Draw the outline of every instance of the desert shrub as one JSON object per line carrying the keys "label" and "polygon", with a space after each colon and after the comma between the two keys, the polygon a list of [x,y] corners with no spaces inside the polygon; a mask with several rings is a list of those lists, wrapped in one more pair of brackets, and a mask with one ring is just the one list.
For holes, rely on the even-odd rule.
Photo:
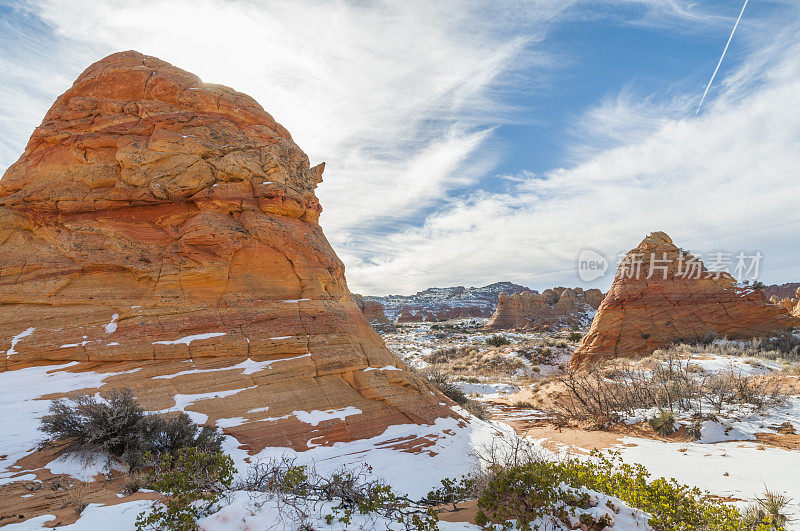
{"label": "desert shrub", "polygon": [[784,334],[768,338],[757,338],[749,340],[736,340],[718,339],[708,342],[678,342],[666,348],[666,352],[675,352],[684,353],[701,351],[714,354],[744,357],[753,357],[774,360],[780,358],[792,361],[800,360],[800,338],[792,334]]}
{"label": "desert shrub", "polygon": [[574,331],[568,335],[568,340],[572,342],[577,342],[581,340],[583,336],[580,332]]}
{"label": "desert shrub", "polygon": [[136,530],[196,531],[198,519],[209,515],[216,511],[218,502],[231,487],[235,471],[233,460],[222,452],[210,453],[194,448],[181,448],[173,454],[167,453],[161,455],[148,478],[148,487],[166,495],[154,502],[149,511],[139,514],[136,521]]}
{"label": "desert shrub", "polygon": [[623,365],[596,366],[584,371],[569,370],[557,378],[567,387],[567,393],[556,398],[554,405],[555,413],[567,419],[592,421],[599,426],[604,426],[635,414],[640,410],[654,408],[674,415],[679,412],[689,412],[702,416],[705,408],[720,413],[726,408],[750,405],[757,410],[780,405],[786,400],[781,375],[744,375],[731,370],[708,375],[696,371],[691,364],[676,359],[671,351],[663,351],[658,355],[663,361],[657,362],[651,371]]}
{"label": "desert shrub", "polygon": [[334,521],[347,526],[353,524],[353,515],[377,515],[404,525],[406,529],[432,531],[437,529],[438,518],[432,502],[426,499],[414,500],[396,492],[386,483],[372,476],[371,468],[366,464],[353,468],[341,467],[326,475],[320,474],[312,467],[297,464],[294,458],[283,457],[252,465],[236,489],[262,494],[266,498],[277,500],[281,511],[290,511],[302,519],[318,511],[330,526]]}
{"label": "desert shrub", "polygon": [[431,364],[442,364],[461,358],[469,356],[472,354],[477,354],[477,352],[472,351],[470,347],[463,345],[456,347],[446,347],[437,349],[423,359]]}
{"label": "desert shrub", "polygon": [[449,375],[442,371],[435,369],[429,369],[421,374],[425,378],[444,395],[476,417],[484,420],[488,418],[488,412],[484,406],[478,402],[470,399],[463,390],[453,383]]}
{"label": "desert shrub", "polygon": [[754,503],[750,504],[744,511],[744,519],[747,529],[770,530],[775,530],[784,529],[790,520],[786,514],[786,510],[791,501],[791,499],[784,495],[765,488],[764,492],[761,496],[757,496]]}
{"label": "desert shrub", "polygon": [[745,529],[742,515],[734,508],[713,499],[698,489],[680,484],[673,479],[660,478],[651,480],[649,472],[640,464],[624,464],[617,452],[607,456],[595,450],[589,463],[573,458],[558,462],[540,460],[497,470],[478,500],[477,525],[499,523],[510,529],[514,526],[509,520],[516,519],[518,529],[531,529],[531,524],[537,520],[566,523],[576,519],[590,528],[600,529],[611,522],[595,519],[591,523],[583,510],[591,506],[590,496],[583,488],[592,490],[616,497],[650,515],[649,524],[655,531],[707,529],[730,530]]}
{"label": "desert shrub", "polygon": [[675,417],[671,412],[662,410],[647,421],[653,429],[662,436],[668,436],[675,432]]}
{"label": "desert shrub", "polygon": [[223,437],[216,429],[209,427],[200,428],[184,413],[167,416],[146,413],[135,400],[130,389],[108,392],[105,400],[89,395],[51,401],[49,414],[42,418],[39,428],[48,436],[44,445],[58,445],[63,452],[85,452],[98,451],[128,463],[131,469],[138,469],[146,465],[145,454],[149,452],[157,458],[162,454],[174,452],[181,448],[196,447],[209,452],[219,451]]}
{"label": "desert shrub", "polygon": [[498,347],[506,345],[511,344],[510,340],[501,334],[496,334],[487,338],[486,339],[486,343],[491,346]]}
{"label": "desert shrub", "polygon": [[76,483],[76,484],[67,489],[66,496],[67,502],[77,514],[81,514],[88,505],[87,497],[89,493],[89,488],[87,484],[83,483]]}
{"label": "desert shrub", "polygon": [[482,420],[487,420],[490,416],[488,411],[486,407],[480,401],[468,399],[464,404],[460,405],[472,415]]}
{"label": "desert shrub", "polygon": [[530,409],[534,407],[530,402],[526,401],[518,401],[513,404],[513,406],[519,408],[526,408]]}

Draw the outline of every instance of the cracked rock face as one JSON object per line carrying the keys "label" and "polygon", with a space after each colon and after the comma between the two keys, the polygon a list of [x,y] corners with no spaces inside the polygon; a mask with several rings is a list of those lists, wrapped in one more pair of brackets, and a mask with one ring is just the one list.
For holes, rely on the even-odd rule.
{"label": "cracked rock face", "polygon": [[567,326],[583,322],[599,305],[603,298],[602,292],[597,289],[590,289],[557,287],[553,289],[547,289],[541,294],[532,291],[516,292],[509,295],[504,291],[499,295],[497,307],[486,327],[489,330],[504,330],[515,329],[542,330],[555,326]]}
{"label": "cracked rock face", "polygon": [[793,318],[784,307],[768,301],[761,291],[738,287],[734,278],[728,273],[710,274],[701,261],[675,245],[666,233],[654,232],[628,253],[621,263],[612,286],[599,308],[588,333],[574,353],[570,363],[573,367],[618,357],[637,358],[646,356],[658,349],[677,341],[691,342],[710,337],[746,339],[783,333],[800,326],[800,319]]}
{"label": "cracked rock face", "polygon": [[[125,381],[157,409],[170,407],[171,396],[219,392],[193,404],[210,420],[239,418],[239,424],[225,428],[254,449],[269,445],[305,447],[311,433],[321,442],[374,436],[394,423],[428,423],[451,412],[423,381],[409,371],[372,330],[347,288],[343,266],[317,224],[321,208],[313,190],[322,179],[323,165],[313,166],[291,137],[254,99],[223,86],[203,83],[197,77],[156,58],[122,51],[91,65],[54,104],[32,136],[22,156],[0,180],[0,337],[5,353],[2,371],[43,363],[79,362],[73,370],[141,369]],[[313,426],[291,412],[336,410],[353,406],[346,417],[332,413]],[[370,370],[391,366],[401,370]]]}

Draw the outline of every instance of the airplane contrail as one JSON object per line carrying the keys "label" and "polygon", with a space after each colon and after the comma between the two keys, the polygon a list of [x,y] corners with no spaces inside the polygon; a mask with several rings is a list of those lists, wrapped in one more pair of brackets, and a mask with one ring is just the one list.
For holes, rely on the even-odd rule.
{"label": "airplane contrail", "polygon": [[712,84],[724,58],[735,32],[742,17],[749,0],[745,0],[743,6],[729,37],[718,63],[705,90],[696,110],[695,115],[697,115]]}

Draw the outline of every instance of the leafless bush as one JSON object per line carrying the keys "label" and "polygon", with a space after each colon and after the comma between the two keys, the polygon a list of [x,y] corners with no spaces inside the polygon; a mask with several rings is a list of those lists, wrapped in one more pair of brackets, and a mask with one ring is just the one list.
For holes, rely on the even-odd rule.
{"label": "leafless bush", "polygon": [[691,364],[680,360],[670,352],[661,353],[663,361],[654,365],[652,369],[641,369],[626,365],[613,365],[582,371],[569,370],[557,379],[567,387],[567,392],[555,401],[556,414],[566,419],[589,420],[601,427],[630,416],[637,410],[657,409],[673,415],[680,412],[691,412],[701,418],[706,408],[720,413],[724,408],[748,405],[758,410],[779,405],[785,400],[781,375],[745,375],[732,370],[709,374],[696,370]]}
{"label": "leafless bush", "polygon": [[76,483],[76,484],[67,489],[65,495],[66,499],[65,506],[71,506],[77,514],[81,514],[89,504],[86,498],[89,493],[89,487],[84,483]]}
{"label": "leafless bush", "polygon": [[715,339],[709,342],[677,342],[662,350],[668,354],[674,354],[694,352],[702,352],[712,354],[730,356],[759,358],[771,360],[782,359],[789,361],[800,361],[800,339],[790,333],[770,338],[757,338],[749,340],[739,340]]}
{"label": "leafless bush", "polygon": [[[372,475],[372,468],[366,464],[350,468],[343,466],[327,474],[320,473],[312,466],[298,464],[296,458],[284,456],[253,464],[248,470],[244,479],[235,485],[235,489],[249,492],[256,506],[268,500],[276,503],[280,514],[302,523],[313,519],[326,518],[330,524],[334,519],[349,525],[351,515],[359,513],[375,521],[378,516],[397,523],[404,523],[407,529],[417,529],[418,523],[436,521],[435,513],[431,508],[431,503],[425,500],[414,500],[405,495],[394,492],[386,482]],[[329,509],[333,513],[324,515]]]}

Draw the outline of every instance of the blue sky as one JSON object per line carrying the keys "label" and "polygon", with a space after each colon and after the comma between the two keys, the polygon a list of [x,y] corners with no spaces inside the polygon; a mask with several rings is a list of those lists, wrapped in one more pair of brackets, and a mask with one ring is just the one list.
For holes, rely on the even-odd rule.
{"label": "blue sky", "polygon": [[[800,116],[800,4],[790,0],[751,0],[700,116],[693,114],[741,7],[740,1],[590,0],[349,2],[345,1],[270,2],[194,0],[95,3],[87,0],[0,2],[0,172],[16,159],[49,105],[89,63],[117,50],[136,49],[253,96],[289,130],[314,163],[327,161],[325,181],[317,191],[325,209],[321,223],[345,265],[351,289],[371,294],[408,293],[434,285],[479,285],[508,279],[540,290],[555,285],[578,285],[576,258],[581,249],[592,248],[612,260],[654,230],[666,230],[678,244],[702,255],[720,250],[764,253],[761,279],[769,283],[800,279],[797,236],[800,231]],[[610,276],[592,284],[607,288]]]}

